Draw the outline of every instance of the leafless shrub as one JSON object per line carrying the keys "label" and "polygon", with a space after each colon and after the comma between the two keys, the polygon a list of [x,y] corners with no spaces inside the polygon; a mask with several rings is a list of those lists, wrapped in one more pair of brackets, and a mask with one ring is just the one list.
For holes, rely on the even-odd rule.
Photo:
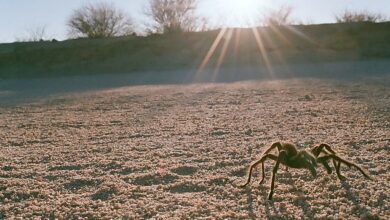
{"label": "leafless shrub", "polygon": [[69,32],[72,37],[81,37],[98,38],[118,36],[127,35],[133,33],[133,26],[130,18],[125,13],[118,9],[112,4],[101,2],[95,5],[89,4],[82,7],[74,11],[67,24],[69,28]]}
{"label": "leafless shrub", "polygon": [[278,26],[290,24],[292,23],[291,16],[291,15],[293,8],[290,6],[281,6],[280,8],[273,10],[265,14],[263,18],[263,23],[267,26]]}
{"label": "leafless shrub", "polygon": [[28,29],[25,37],[18,37],[17,36],[16,41],[21,42],[35,42],[47,40],[46,26],[42,25],[44,26],[39,26]]}
{"label": "leafless shrub", "polygon": [[386,17],[379,13],[374,13],[366,11],[359,11],[361,12],[355,11],[345,10],[345,11],[338,15],[335,15],[336,22],[339,23],[343,23],[362,22],[370,22],[374,23],[378,22],[382,22],[386,21]]}
{"label": "leafless shrub", "polygon": [[313,20],[309,18],[310,19],[303,20],[299,20],[295,22],[294,23],[298,25],[311,25],[315,24],[314,20]]}
{"label": "leafless shrub", "polygon": [[205,22],[194,14],[197,6],[197,0],[151,0],[149,7],[146,11],[146,15],[152,19],[153,23],[149,25],[149,32],[155,33],[184,32],[194,31],[200,28],[203,28],[201,23]]}

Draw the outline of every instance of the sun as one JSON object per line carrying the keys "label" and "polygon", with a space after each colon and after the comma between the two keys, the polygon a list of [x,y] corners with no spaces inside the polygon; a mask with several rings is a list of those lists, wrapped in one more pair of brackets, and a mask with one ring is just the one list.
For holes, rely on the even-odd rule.
{"label": "sun", "polygon": [[254,25],[259,21],[260,17],[260,12],[264,4],[264,0],[218,0],[218,8],[219,12],[223,18],[223,22],[227,24],[224,24],[231,27],[246,27]]}

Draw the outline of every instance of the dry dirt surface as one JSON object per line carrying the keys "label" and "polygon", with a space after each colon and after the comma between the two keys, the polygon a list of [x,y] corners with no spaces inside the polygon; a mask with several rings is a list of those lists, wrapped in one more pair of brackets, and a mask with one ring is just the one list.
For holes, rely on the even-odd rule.
{"label": "dry dirt surface", "polygon": [[[20,104],[0,107],[0,218],[110,219],[348,219],[390,219],[390,77],[360,81],[338,81],[322,79],[251,81],[223,84],[212,84],[135,86],[55,97],[31,104]],[[323,167],[318,166],[318,177],[313,179],[308,170],[286,169],[281,167],[276,176],[276,187],[273,201],[267,201],[273,161],[266,162],[266,182],[259,186],[260,167],[255,171],[252,183],[244,189],[236,186],[244,182],[247,168],[252,161],[261,156],[262,151],[277,140],[296,142],[300,149],[324,142],[330,144],[337,153],[363,167],[376,180],[368,181],[354,168],[342,167],[342,173],[348,178],[344,182],[339,180],[334,172],[329,176]]]}

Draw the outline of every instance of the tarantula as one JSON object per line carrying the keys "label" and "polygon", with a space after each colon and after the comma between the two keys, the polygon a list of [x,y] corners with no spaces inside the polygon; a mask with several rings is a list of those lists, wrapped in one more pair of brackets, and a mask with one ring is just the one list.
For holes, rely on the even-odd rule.
{"label": "tarantula", "polygon": [[[340,168],[341,164],[345,164],[349,167],[354,167],[358,169],[366,178],[371,179],[371,177],[361,168],[357,165],[342,158],[336,155],[336,153],[332,150],[330,146],[326,144],[322,144],[318,146],[315,146],[308,150],[300,150],[299,152],[294,144],[288,143],[276,142],[263,153],[262,158],[252,163],[249,169],[247,182],[239,187],[245,187],[250,183],[252,172],[255,167],[261,163],[262,165],[262,178],[260,184],[262,184],[264,180],[265,176],[264,167],[264,162],[268,159],[276,161],[273,171],[271,182],[271,188],[269,194],[268,199],[271,200],[274,192],[275,176],[280,164],[286,165],[286,169],[291,168],[305,168],[309,170],[314,177],[316,177],[317,173],[315,168],[319,162],[321,164],[326,168],[328,174],[332,174],[332,170],[328,163],[329,160],[331,159],[335,168],[338,178],[343,182],[346,178],[340,174]],[[278,149],[278,155],[270,154],[269,152],[276,148]]]}

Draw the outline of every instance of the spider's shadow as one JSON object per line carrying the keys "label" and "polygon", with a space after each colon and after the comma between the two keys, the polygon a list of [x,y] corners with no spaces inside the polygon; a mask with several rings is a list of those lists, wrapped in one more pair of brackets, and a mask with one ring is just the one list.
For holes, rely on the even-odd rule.
{"label": "spider's shadow", "polygon": [[359,209],[361,213],[365,213],[366,215],[371,216],[372,214],[367,208],[361,205],[363,203],[359,200],[359,196],[355,193],[352,190],[351,192],[351,187],[349,183],[345,181],[342,181],[341,184],[344,189],[345,190],[347,195],[346,198],[352,202],[357,208],[358,206],[358,211]]}
{"label": "spider's shadow", "polygon": [[[248,207],[248,217],[253,220],[255,219],[259,219],[259,218],[254,211],[254,209],[253,205],[254,201],[253,192],[251,187],[248,187],[246,190],[247,199]],[[266,213],[267,219],[279,219],[283,216],[287,216],[288,215],[283,215],[281,216],[273,214],[271,214],[270,209],[272,208],[274,213],[278,213],[278,211],[272,200],[264,200],[265,211]],[[265,196],[268,194],[267,193],[265,189],[261,189],[263,190],[260,190],[262,195],[260,196]],[[280,209],[279,212],[281,211]]]}
{"label": "spider's shadow", "polygon": [[252,191],[250,187],[246,189],[247,198],[248,208],[249,218],[252,219],[257,219],[255,212],[254,214],[253,205],[253,200]]}
{"label": "spider's shadow", "polygon": [[[271,200],[272,201],[266,201],[265,204],[265,212],[268,220],[269,219],[278,219],[281,217],[290,215],[288,214],[284,208],[278,208],[275,204],[275,202]],[[314,215],[305,197],[303,197],[293,203],[297,205],[302,209],[304,216],[301,217],[309,219],[314,219]],[[287,184],[291,185],[293,193],[303,193],[302,190],[297,187],[296,187],[294,179],[291,174],[292,173],[286,172],[285,173],[285,178],[282,179],[287,179]],[[274,213],[281,213],[281,216],[275,215],[276,214],[271,214],[271,209],[272,209]],[[267,195],[268,195],[266,189],[264,189],[262,194]],[[282,181],[286,183],[286,180]],[[280,177],[279,180],[281,179]]]}
{"label": "spider's shadow", "polygon": [[[302,209],[303,213],[303,218],[312,219],[316,218],[315,217],[312,210],[311,210],[310,206],[307,201],[307,198],[305,197],[301,198],[300,198],[293,204],[296,204]],[[293,188],[293,192],[296,193],[304,194],[304,192],[299,188],[295,185],[295,180],[289,172],[286,172],[286,176],[290,181],[290,183],[289,183],[292,187]]]}

